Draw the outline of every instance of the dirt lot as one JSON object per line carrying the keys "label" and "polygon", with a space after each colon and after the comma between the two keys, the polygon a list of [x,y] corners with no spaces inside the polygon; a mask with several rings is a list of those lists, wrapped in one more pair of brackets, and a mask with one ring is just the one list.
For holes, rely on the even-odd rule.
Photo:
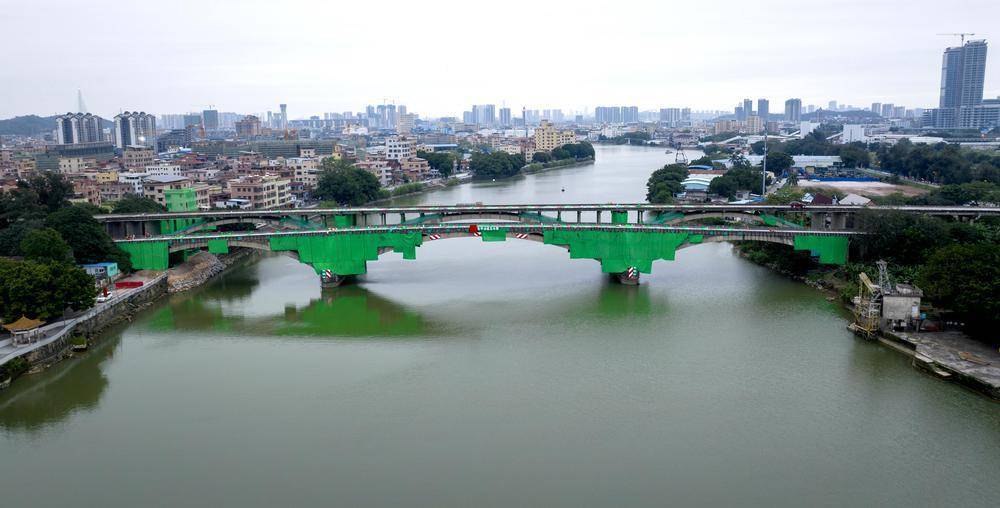
{"label": "dirt lot", "polygon": [[837,189],[843,192],[871,196],[886,196],[894,193],[899,192],[907,196],[914,196],[925,194],[928,190],[906,185],[899,185],[882,182],[854,182],[850,181],[838,182],[823,182],[822,181],[800,181],[798,185],[802,187],[828,188]]}

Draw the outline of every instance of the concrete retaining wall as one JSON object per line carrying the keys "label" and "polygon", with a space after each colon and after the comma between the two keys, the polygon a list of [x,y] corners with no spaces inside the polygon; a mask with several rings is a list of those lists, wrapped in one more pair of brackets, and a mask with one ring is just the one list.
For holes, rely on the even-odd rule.
{"label": "concrete retaining wall", "polygon": [[54,336],[46,338],[44,344],[33,349],[25,348],[25,352],[2,359],[4,363],[18,357],[24,358],[31,366],[30,373],[42,370],[66,357],[70,350],[72,337],[79,335],[93,337],[112,324],[128,319],[140,310],[167,293],[167,279],[165,273],[132,293],[116,302],[88,312],[71,320],[69,324]]}

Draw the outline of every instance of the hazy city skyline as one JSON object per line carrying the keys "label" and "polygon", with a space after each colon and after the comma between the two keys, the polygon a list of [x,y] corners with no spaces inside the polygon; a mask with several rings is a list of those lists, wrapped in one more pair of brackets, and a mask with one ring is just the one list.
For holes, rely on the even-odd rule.
{"label": "hazy city skyline", "polygon": [[[942,7],[927,1],[910,2],[901,10],[896,2],[838,1],[811,6],[807,14],[796,1],[769,1],[750,10],[746,3],[717,1],[681,5],[641,2],[620,5],[582,2],[533,3],[513,1],[496,10],[474,9],[462,2],[426,2],[418,4],[335,4],[298,0],[283,3],[279,10],[270,2],[174,2],[168,12],[158,5],[95,1],[83,8],[67,0],[43,0],[8,10],[3,26],[11,41],[21,41],[21,51],[9,51],[0,75],[5,83],[5,99],[0,106],[0,118],[26,114],[57,114],[75,110],[77,89],[82,89],[90,112],[109,118],[123,110],[140,110],[160,114],[215,109],[248,113],[277,109],[277,103],[289,103],[290,119],[326,112],[358,111],[368,104],[396,102],[423,116],[458,116],[471,104],[507,104],[517,116],[522,106],[580,111],[607,104],[637,105],[642,110],[685,106],[698,110],[730,110],[743,98],[769,97],[773,108],[792,96],[824,107],[830,99],[864,108],[874,101],[928,108],[937,106],[942,49],[960,44],[958,37],[936,35],[947,32],[975,32],[975,39],[995,40],[988,31],[1000,16],[1000,3],[974,0]],[[989,52],[984,96],[1000,96],[1000,51]]]}

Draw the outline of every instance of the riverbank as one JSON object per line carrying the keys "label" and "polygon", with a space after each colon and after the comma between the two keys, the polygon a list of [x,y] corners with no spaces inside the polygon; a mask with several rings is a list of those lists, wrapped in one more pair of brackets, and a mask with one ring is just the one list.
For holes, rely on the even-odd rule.
{"label": "riverbank", "polygon": [[[971,338],[958,331],[926,332],[905,332],[879,331],[878,341],[891,349],[911,357],[913,367],[946,381],[954,382],[992,399],[1000,400],[1000,351],[984,343]],[[812,278],[794,273],[781,267],[777,262],[767,262],[736,245],[734,249],[740,257],[828,294],[828,300],[838,302],[844,309],[853,313],[853,305],[845,299],[844,289],[848,286],[847,281],[826,277]]]}
{"label": "riverbank", "polygon": [[[472,176],[468,173],[458,173],[446,179],[441,179],[424,182],[416,182],[421,186],[409,192],[405,192],[398,194],[392,194],[386,197],[368,202],[366,206],[391,202],[394,199],[413,196],[451,187],[472,181]],[[403,184],[405,185],[389,189],[390,193],[400,188],[405,188],[405,186],[415,184]]]}
{"label": "riverbank", "polygon": [[31,374],[40,372],[63,360],[78,354],[73,351],[74,345],[84,344],[87,348],[102,339],[102,333],[108,328],[123,321],[131,321],[134,315],[168,294],[185,291],[199,286],[228,270],[239,262],[259,255],[258,251],[251,249],[238,249],[230,253],[217,256],[207,252],[198,252],[180,265],[165,272],[143,271],[136,273],[123,280],[143,281],[143,285],[137,288],[119,290],[108,302],[104,302],[76,316],[47,325],[41,331],[43,337],[35,342],[24,346],[13,346],[11,339],[0,340],[0,371],[9,375],[0,375],[0,391],[10,386],[11,382],[24,373]]}
{"label": "riverbank", "polygon": [[128,279],[142,281],[143,285],[137,288],[120,290],[111,300],[97,304],[94,308],[71,318],[44,326],[41,330],[42,337],[30,344],[21,346],[10,345],[10,339],[0,342],[0,365],[17,364],[14,375],[0,380],[0,390],[8,387],[13,379],[22,373],[37,373],[64,359],[73,355],[72,349],[75,342],[79,342],[81,337],[86,344],[100,339],[101,332],[115,324],[132,318],[136,313],[150,305],[161,297],[167,294],[167,274],[163,272],[142,271],[132,275]]}
{"label": "riverbank", "polygon": [[259,255],[259,251],[246,248],[237,248],[227,254],[216,255],[205,251],[201,251],[191,256],[182,264],[168,270],[168,277],[167,281],[169,293],[183,292],[201,285],[216,276],[222,273],[239,261],[245,259]]}

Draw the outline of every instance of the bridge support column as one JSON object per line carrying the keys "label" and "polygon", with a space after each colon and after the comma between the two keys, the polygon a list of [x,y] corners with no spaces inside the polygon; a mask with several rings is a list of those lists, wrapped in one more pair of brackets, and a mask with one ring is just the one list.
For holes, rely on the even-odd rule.
{"label": "bridge support column", "polygon": [[847,229],[847,213],[838,213],[836,212],[831,214],[831,229],[836,230],[843,230]]}
{"label": "bridge support column", "polygon": [[353,276],[344,276],[332,273],[330,270],[325,270],[320,274],[321,284],[321,288],[332,288],[337,287],[348,281]]}
{"label": "bridge support column", "polygon": [[629,269],[623,272],[612,274],[612,277],[620,283],[624,285],[628,285],[635,286],[639,285],[640,279],[640,271],[635,267],[630,267]]}
{"label": "bridge support column", "polygon": [[811,229],[817,230],[821,230],[828,229],[826,223],[827,217],[827,213],[823,212],[813,212],[810,214],[811,220]]}

